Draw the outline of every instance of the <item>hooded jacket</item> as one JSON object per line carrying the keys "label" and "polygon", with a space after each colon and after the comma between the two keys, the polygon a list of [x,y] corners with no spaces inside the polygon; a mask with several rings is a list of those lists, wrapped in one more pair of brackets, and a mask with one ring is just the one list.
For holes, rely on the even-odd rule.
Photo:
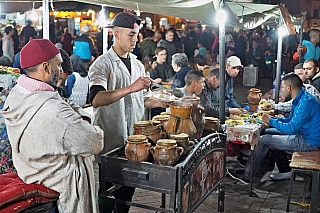
{"label": "hooded jacket", "polygon": [[311,145],[316,147],[320,147],[320,141],[319,143],[320,133],[320,116],[319,112],[320,110],[320,106],[319,102],[316,97],[305,91],[305,89],[301,89],[298,95],[294,99],[292,103],[292,110],[288,118],[280,118],[276,119],[272,118],[270,119],[269,124],[276,128],[278,130],[285,134],[291,135],[296,134],[300,134],[305,141]]}
{"label": "hooded jacket", "polygon": [[23,75],[18,80],[17,84],[11,91],[6,101],[3,109],[0,113],[4,116],[7,127],[8,134],[12,147],[13,162],[21,179],[28,184],[32,183],[41,184],[60,193],[60,196],[57,204],[59,212],[67,213],[76,212],[98,212],[95,194],[95,186],[92,155],[99,153],[103,148],[103,131],[98,127],[93,126],[81,119],[80,115],[75,112],[68,103],[64,101],[50,85]]}
{"label": "hooded jacket", "polygon": [[319,92],[320,90],[320,72],[318,72],[311,80],[310,84],[315,87]]}

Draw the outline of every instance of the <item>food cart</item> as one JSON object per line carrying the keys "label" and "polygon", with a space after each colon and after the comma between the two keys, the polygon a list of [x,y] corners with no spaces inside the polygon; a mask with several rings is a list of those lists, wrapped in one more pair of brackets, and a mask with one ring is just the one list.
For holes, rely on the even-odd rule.
{"label": "food cart", "polygon": [[[217,188],[219,192],[218,201],[218,212],[224,212],[224,186],[226,154],[226,134],[214,133],[207,136],[200,141],[196,141],[195,145],[188,155],[174,166],[161,166],[157,165],[152,162],[136,162],[128,160],[124,156],[124,147],[118,148],[109,152],[102,156],[101,161],[101,193],[98,197],[102,200],[111,200],[114,202],[162,212],[179,212],[183,213],[192,212]],[[159,208],[138,203],[114,199],[111,195],[112,190],[105,187],[106,183],[112,183],[116,185],[129,186],[162,193],[162,202]],[[166,206],[166,196],[169,195],[169,204]]]}

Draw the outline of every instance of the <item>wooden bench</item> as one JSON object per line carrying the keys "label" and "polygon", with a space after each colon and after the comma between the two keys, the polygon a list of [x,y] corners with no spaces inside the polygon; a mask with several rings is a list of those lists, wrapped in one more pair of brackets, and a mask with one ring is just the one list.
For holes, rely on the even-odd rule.
{"label": "wooden bench", "polygon": [[292,161],[291,159],[290,167],[292,167],[292,173],[290,181],[289,191],[288,196],[286,212],[289,212],[290,201],[292,190],[293,181],[295,177],[296,173],[301,172],[305,173],[309,173],[312,175],[312,179],[311,202],[310,212],[317,212],[318,194],[319,183],[320,167],[320,149],[319,151],[305,152],[294,152],[292,156]]}

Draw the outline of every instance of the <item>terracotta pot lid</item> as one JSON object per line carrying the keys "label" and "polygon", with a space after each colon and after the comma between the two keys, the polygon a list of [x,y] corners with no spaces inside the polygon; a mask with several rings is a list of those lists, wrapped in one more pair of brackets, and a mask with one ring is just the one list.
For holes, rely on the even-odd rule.
{"label": "terracotta pot lid", "polygon": [[176,141],[177,140],[169,139],[160,139],[157,141],[157,145],[167,147],[171,147],[177,144]]}
{"label": "terracotta pot lid", "polygon": [[170,119],[170,115],[159,115],[155,116],[151,119],[153,120],[160,121],[169,120]]}
{"label": "terracotta pot lid", "polygon": [[152,120],[152,125],[155,126],[161,124],[161,121],[159,120]]}
{"label": "terracotta pot lid", "polygon": [[130,135],[127,140],[128,143],[142,143],[146,142],[147,138],[147,136],[143,135]]}
{"label": "terracotta pot lid", "polygon": [[189,137],[189,135],[185,133],[182,133],[178,134],[171,134],[170,137],[172,139],[188,139]]}
{"label": "terracotta pot lid", "polygon": [[220,120],[218,118],[210,117],[204,117],[205,122],[206,121],[213,122],[217,122]]}
{"label": "terracotta pot lid", "polygon": [[150,121],[139,121],[134,123],[134,127],[143,127],[152,126],[152,122]]}
{"label": "terracotta pot lid", "polygon": [[160,115],[169,115],[170,117],[171,113],[172,112],[161,112]]}

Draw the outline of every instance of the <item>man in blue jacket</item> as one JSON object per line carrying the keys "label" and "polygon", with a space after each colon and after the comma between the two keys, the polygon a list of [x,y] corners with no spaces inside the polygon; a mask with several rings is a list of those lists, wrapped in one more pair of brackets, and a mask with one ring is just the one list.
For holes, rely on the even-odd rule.
{"label": "man in blue jacket", "polygon": [[[262,117],[262,121],[269,124],[286,135],[275,135],[267,134],[260,137],[259,145],[255,150],[254,155],[253,176],[258,171],[269,149],[293,152],[296,151],[314,151],[320,149],[320,116],[319,112],[320,108],[320,104],[316,97],[307,92],[303,88],[303,84],[298,75],[292,73],[283,77],[281,85],[284,96],[293,98],[292,106],[292,110],[288,118],[272,118],[265,113]],[[236,179],[245,184],[249,184],[250,160],[245,164],[244,173],[240,174],[232,170],[228,170],[229,175],[233,178]]]}

